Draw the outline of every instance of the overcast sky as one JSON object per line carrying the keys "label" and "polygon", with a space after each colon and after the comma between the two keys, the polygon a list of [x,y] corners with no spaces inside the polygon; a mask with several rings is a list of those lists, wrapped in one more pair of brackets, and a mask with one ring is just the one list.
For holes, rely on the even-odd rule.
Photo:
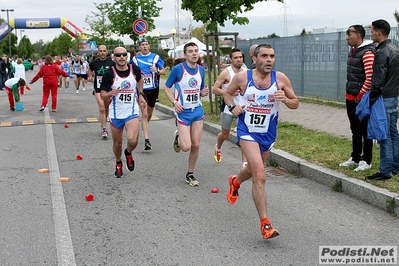
{"label": "overcast sky", "polygon": [[[245,14],[251,22],[244,26],[235,26],[228,22],[221,30],[228,32],[239,32],[239,38],[255,38],[275,33],[280,36],[291,36],[299,34],[304,27],[306,31],[313,31],[313,29],[330,28],[345,29],[349,26],[355,24],[369,25],[375,19],[386,19],[393,28],[398,26],[393,15],[395,9],[399,11],[399,0],[332,0],[328,1],[318,0],[286,0],[284,4],[277,2],[263,2],[256,4],[254,10]],[[89,0],[54,0],[50,1],[40,0],[19,0],[15,1],[2,1],[0,8],[5,9],[15,9],[9,13],[10,18],[55,18],[64,17],[83,30],[89,26],[83,21],[92,11],[97,12],[94,3],[112,2],[108,0],[97,0],[93,2]],[[156,29],[146,34],[154,36],[159,31],[162,35],[169,34],[174,27],[174,0],[164,0],[158,4],[162,7],[159,18],[155,18]],[[45,42],[50,41],[61,33],[62,29],[28,29],[21,33],[28,36],[32,43],[41,39]],[[133,42],[128,38],[120,36],[128,44]],[[0,12],[1,17],[6,20],[6,12]],[[193,26],[197,27],[203,24],[193,21]],[[16,35],[20,38],[21,34],[19,30]]]}

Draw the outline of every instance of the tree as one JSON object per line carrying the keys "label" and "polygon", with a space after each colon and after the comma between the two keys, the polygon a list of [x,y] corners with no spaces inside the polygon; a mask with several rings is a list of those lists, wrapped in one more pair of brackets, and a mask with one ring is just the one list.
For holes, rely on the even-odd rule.
{"label": "tree", "polygon": [[34,45],[32,45],[29,38],[25,35],[24,35],[20,41],[18,45],[17,50],[19,57],[24,58],[32,58],[33,55],[35,51],[35,49]]}
{"label": "tree", "polygon": [[85,28],[85,30],[88,30],[92,33],[87,33],[87,34],[90,39],[90,40],[94,40],[99,43],[101,44],[105,43],[106,39],[111,37],[112,33],[111,28],[111,24],[106,15],[106,11],[109,7],[110,3],[102,3],[94,6],[99,10],[99,14],[92,11],[92,15],[88,15],[85,20],[85,22],[91,27],[88,29]]}
{"label": "tree", "polygon": [[35,53],[33,57],[36,58],[40,58],[45,55],[44,50],[45,45],[42,39],[40,39],[40,40],[34,43],[33,45]]}
{"label": "tree", "polygon": [[139,37],[138,35],[133,32],[132,27],[133,22],[138,18],[138,7],[141,6],[142,14],[141,18],[145,20],[148,24],[148,31],[155,30],[154,17],[159,17],[159,15],[161,8],[157,6],[157,2],[160,2],[160,0],[116,0],[111,4],[105,6],[105,11],[111,23],[111,30],[115,33],[121,35],[128,35],[133,41],[137,42]]}
{"label": "tree", "polygon": [[[253,9],[253,5],[258,2],[262,2],[264,0],[182,0],[181,9],[192,10],[193,17],[196,21],[200,21],[204,23],[210,22],[206,27],[206,30],[210,32],[216,32],[218,26],[225,26],[225,21],[232,20],[232,24],[235,25],[235,24],[244,25],[249,23],[249,19],[246,17],[239,17],[237,14],[247,12]],[[279,0],[277,1],[283,3],[283,0]]]}
{"label": "tree", "polygon": [[399,27],[399,14],[397,10],[395,9],[394,16],[396,21],[397,21]]}
{"label": "tree", "polygon": [[206,25],[204,25],[200,27],[196,27],[192,29],[192,36],[196,38],[202,42],[205,42],[203,34],[204,33],[206,32]]}

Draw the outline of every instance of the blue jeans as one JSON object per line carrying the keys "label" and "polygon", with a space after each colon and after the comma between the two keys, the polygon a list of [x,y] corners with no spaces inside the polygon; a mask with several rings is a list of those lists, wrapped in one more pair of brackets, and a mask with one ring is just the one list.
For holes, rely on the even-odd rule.
{"label": "blue jeans", "polygon": [[392,176],[392,172],[399,173],[399,135],[397,126],[398,116],[398,97],[392,98],[383,98],[387,120],[388,131],[387,139],[380,142],[380,165],[379,172],[387,176]]}

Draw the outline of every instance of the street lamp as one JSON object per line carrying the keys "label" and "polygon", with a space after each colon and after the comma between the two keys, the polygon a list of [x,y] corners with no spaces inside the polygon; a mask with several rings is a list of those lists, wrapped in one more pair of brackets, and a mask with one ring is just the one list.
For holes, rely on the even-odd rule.
{"label": "street lamp", "polygon": [[160,48],[159,39],[161,35],[160,31],[159,33],[158,31],[155,35],[157,40],[157,49],[159,49]]}
{"label": "street lamp", "polygon": [[[9,22],[10,24],[9,17],[9,12],[14,12],[14,9],[1,9],[1,12],[7,12],[7,21],[10,28]],[[11,31],[9,34],[9,55],[10,59],[12,57],[11,48]]]}
{"label": "street lamp", "polygon": [[175,40],[175,36],[177,31],[175,30],[177,29],[172,29],[171,32],[173,36],[173,50],[174,58],[176,58],[176,54],[175,47],[176,49]]}
{"label": "street lamp", "polygon": [[[25,30],[20,30],[20,38],[19,45],[20,47],[23,36],[22,38],[23,35],[21,34],[25,32]],[[23,49],[24,47],[23,52],[25,52],[25,42],[23,42]],[[22,58],[22,51],[20,57]]]}
{"label": "street lamp", "polygon": [[20,32],[20,43],[22,41],[22,37],[23,37],[22,33],[23,33],[26,31],[21,29]]}

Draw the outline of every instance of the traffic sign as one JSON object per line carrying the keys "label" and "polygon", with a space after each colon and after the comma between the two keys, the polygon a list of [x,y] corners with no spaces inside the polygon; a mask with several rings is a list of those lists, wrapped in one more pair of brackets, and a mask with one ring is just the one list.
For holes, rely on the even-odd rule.
{"label": "traffic sign", "polygon": [[96,42],[97,41],[90,41],[89,45],[91,50],[96,50],[97,49]]}
{"label": "traffic sign", "polygon": [[132,27],[134,32],[139,35],[145,34],[148,30],[148,23],[143,19],[138,19],[134,21]]}

